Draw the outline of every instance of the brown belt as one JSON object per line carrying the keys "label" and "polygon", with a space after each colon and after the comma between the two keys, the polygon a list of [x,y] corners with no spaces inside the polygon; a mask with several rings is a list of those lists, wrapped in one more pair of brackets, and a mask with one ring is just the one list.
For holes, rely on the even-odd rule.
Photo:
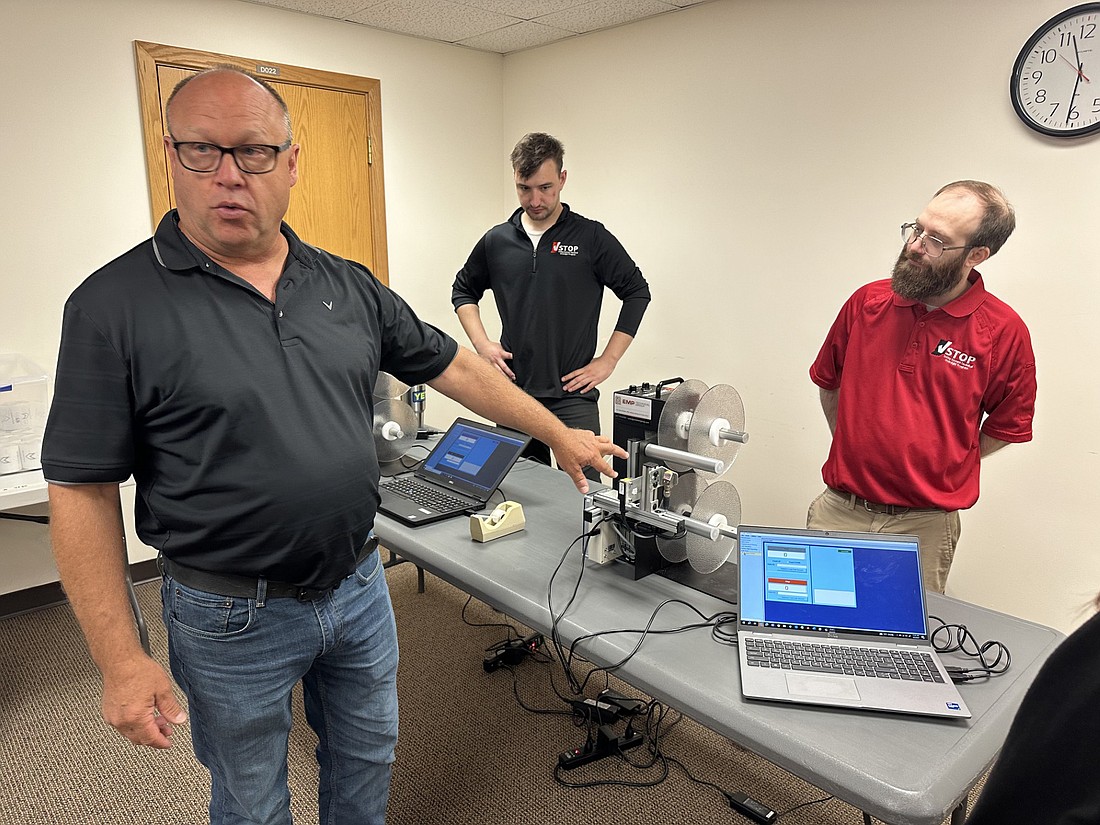
{"label": "brown belt", "polygon": [[898,505],[876,503],[857,496],[852,493],[829,487],[828,490],[849,502],[855,508],[862,508],[871,513],[895,516],[914,513],[946,512],[939,508],[921,508]]}

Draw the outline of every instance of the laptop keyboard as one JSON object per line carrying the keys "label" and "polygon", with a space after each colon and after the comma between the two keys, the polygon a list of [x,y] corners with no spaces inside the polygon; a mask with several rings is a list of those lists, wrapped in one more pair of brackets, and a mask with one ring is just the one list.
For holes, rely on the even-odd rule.
{"label": "laptop keyboard", "polygon": [[468,500],[457,497],[439,489],[421,484],[412,478],[400,478],[382,483],[380,486],[411,500],[419,505],[437,510],[460,510],[472,506]]}
{"label": "laptop keyboard", "polygon": [[798,671],[864,676],[912,681],[943,682],[931,655],[925,652],[881,649],[772,640],[748,637],[743,640],[746,647],[747,664],[751,667],[762,667]]}

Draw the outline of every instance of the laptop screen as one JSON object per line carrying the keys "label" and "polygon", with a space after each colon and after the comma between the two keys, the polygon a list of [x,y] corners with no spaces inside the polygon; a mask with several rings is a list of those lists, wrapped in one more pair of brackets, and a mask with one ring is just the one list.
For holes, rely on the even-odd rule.
{"label": "laptop screen", "polygon": [[740,624],[798,630],[851,632],[898,637],[926,637],[926,621],[918,542],[916,536],[740,526],[739,533]]}
{"label": "laptop screen", "polygon": [[456,487],[473,494],[489,495],[495,490],[521,453],[529,440],[528,436],[508,430],[459,418],[455,421],[429,455],[417,474],[438,483]]}

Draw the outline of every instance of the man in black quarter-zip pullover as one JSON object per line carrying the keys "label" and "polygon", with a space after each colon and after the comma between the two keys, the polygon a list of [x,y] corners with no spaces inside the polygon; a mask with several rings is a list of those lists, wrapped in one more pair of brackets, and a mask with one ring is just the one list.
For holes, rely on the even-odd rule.
{"label": "man in black quarter-zip pullover", "polygon": [[[530,133],[519,141],[511,156],[520,206],[506,222],[492,228],[478,241],[452,286],[452,301],[459,319],[476,352],[572,427],[600,432],[597,386],[608,378],[635,336],[651,297],[647,282],[620,242],[600,223],[578,215],[559,199],[566,180],[561,142],[546,133]],[[614,331],[602,353],[596,356],[599,317],[605,286],[623,302]],[[490,340],[482,321],[478,304],[486,290],[492,290],[501,322],[501,341]],[[528,452],[549,464],[549,449],[533,440]],[[588,470],[589,477],[598,480],[598,473]]]}

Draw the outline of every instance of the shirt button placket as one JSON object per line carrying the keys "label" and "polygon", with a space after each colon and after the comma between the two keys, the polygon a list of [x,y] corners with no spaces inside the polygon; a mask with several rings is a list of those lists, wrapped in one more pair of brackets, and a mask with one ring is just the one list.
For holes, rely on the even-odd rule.
{"label": "shirt button placket", "polygon": [[924,322],[918,322],[914,325],[910,340],[910,345],[906,350],[898,367],[904,372],[912,372],[915,368],[916,361],[918,353],[920,336],[919,329],[924,326]]}

